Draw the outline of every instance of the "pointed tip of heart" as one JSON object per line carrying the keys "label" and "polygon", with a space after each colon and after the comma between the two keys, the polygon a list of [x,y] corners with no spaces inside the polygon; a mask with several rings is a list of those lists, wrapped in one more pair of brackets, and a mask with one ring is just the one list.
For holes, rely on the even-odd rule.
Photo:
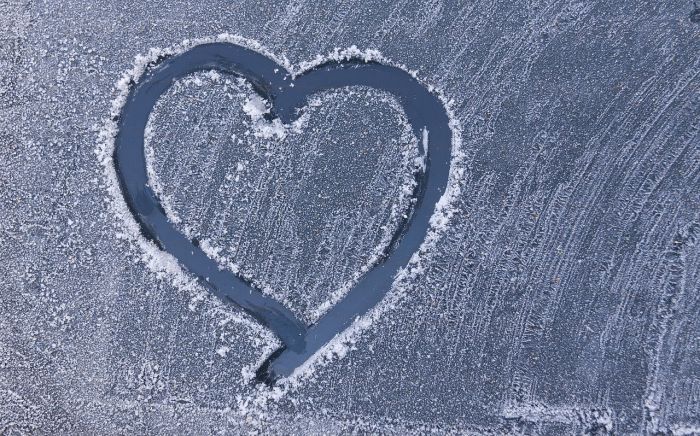
{"label": "pointed tip of heart", "polygon": [[281,377],[279,374],[275,373],[272,367],[272,363],[283,353],[286,348],[285,347],[281,347],[271,354],[258,369],[256,372],[255,379],[256,383],[263,383],[272,388],[275,384]]}

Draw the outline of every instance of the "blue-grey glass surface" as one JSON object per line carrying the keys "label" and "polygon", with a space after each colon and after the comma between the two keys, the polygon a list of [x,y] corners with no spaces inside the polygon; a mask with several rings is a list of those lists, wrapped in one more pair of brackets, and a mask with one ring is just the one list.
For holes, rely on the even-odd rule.
{"label": "blue-grey glass surface", "polygon": [[[700,434],[700,13],[692,2],[560,1],[342,1],[56,2],[11,0],[0,6],[0,434],[194,434],[262,432],[276,434],[690,434]],[[99,131],[110,112],[115,84],[138,53],[224,32],[251,38],[296,65],[339,48],[377,49],[450,97],[461,130],[465,167],[455,214],[422,273],[409,286],[402,301],[364,331],[344,357],[319,366],[307,379],[265,408],[265,415],[241,420],[240,401],[262,388],[243,376],[259,362],[266,345],[254,330],[228,319],[211,300],[196,301],[143,265],[110,207],[104,173],[95,152]],[[302,131],[281,139],[251,136],[243,108],[250,95],[245,85],[193,78],[170,88],[152,117],[153,167],[186,232],[225,247],[221,253],[269,288],[300,319],[313,323],[319,304],[364,265],[379,242],[398,225],[389,211],[401,201],[400,189],[415,142],[388,96],[363,88],[323,96]]]}

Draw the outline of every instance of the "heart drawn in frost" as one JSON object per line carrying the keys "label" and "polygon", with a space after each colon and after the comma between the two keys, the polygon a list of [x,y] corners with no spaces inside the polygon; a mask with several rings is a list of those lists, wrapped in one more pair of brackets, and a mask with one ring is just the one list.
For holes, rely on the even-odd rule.
{"label": "heart drawn in frost", "polygon": [[[395,277],[421,245],[430,227],[430,220],[447,185],[451,160],[452,134],[446,110],[439,98],[403,69],[371,60],[352,58],[327,62],[294,77],[286,68],[266,56],[251,49],[227,42],[214,42],[195,46],[180,54],[163,58],[151,66],[131,89],[120,114],[113,157],[122,194],[143,235],[177,259],[181,266],[199,279],[203,285],[224,301],[236,305],[275,333],[283,345],[269,357],[256,373],[257,380],[272,385],[279,379],[289,376],[337,335],[347,329],[355,320],[375,307],[392,287]],[[215,70],[239,76],[249,81],[257,93],[271,103],[270,118],[278,117],[285,125],[295,120],[311,95],[331,89],[349,86],[365,86],[390,93],[399,101],[419,142],[420,153],[425,157],[425,164],[416,171],[415,201],[411,211],[401,223],[379,262],[359,279],[341,300],[312,325],[307,326],[279,302],[265,295],[248,281],[230,271],[223,270],[193,241],[183,234],[169,221],[158,197],[149,186],[144,145],[144,135],[149,116],[158,99],[178,79],[197,71]]]}

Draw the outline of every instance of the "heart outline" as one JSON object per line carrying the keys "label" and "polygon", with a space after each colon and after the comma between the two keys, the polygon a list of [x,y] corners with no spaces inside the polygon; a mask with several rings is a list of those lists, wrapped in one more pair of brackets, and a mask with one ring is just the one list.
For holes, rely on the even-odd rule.
{"label": "heart outline", "polygon": [[[399,67],[355,57],[320,64],[296,76],[274,60],[250,48],[226,42],[217,42],[197,45],[182,53],[157,59],[130,90],[119,115],[117,132],[114,138],[113,160],[122,194],[143,235],[163,250],[173,255],[184,268],[197,277],[207,288],[224,301],[232,302],[276,334],[284,345],[269,357],[256,373],[257,379],[273,385],[277,379],[288,376],[336,336],[346,330],[358,316],[362,316],[378,304],[392,287],[396,275],[420,247],[431,226],[430,220],[447,186],[451,160],[453,135],[447,110],[440,99],[410,74]],[[157,196],[149,186],[144,149],[144,136],[147,120],[156,102],[176,79],[198,71],[217,70],[244,77],[262,97],[271,102],[273,116],[277,116],[286,124],[296,118],[298,110],[305,106],[306,98],[320,91],[347,86],[362,85],[388,92],[397,97],[417,138],[424,130],[430,133],[430,146],[423,150],[425,157],[425,171],[420,175],[415,194],[417,201],[409,216],[399,228],[385,251],[386,256],[363,275],[341,300],[308,328],[280,303],[256,289],[253,284],[230,271],[222,270],[197,244],[178,231],[168,219]]]}

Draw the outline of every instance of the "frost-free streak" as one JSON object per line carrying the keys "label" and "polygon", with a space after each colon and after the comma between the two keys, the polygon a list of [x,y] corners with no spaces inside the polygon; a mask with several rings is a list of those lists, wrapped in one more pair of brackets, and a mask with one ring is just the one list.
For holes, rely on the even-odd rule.
{"label": "frost-free streak", "polygon": [[[210,43],[196,46],[181,54],[163,59],[147,71],[131,90],[122,110],[115,142],[114,161],[122,193],[143,234],[176,258],[183,267],[199,278],[203,284],[222,300],[235,304],[274,332],[283,344],[258,370],[256,378],[269,384],[292,373],[334,337],[348,328],[356,318],[365,314],[378,304],[391,288],[396,276],[422,244],[431,225],[430,220],[447,185],[451,160],[452,134],[447,113],[440,99],[404,70],[393,66],[357,59],[327,62],[295,77],[273,60],[253,50],[230,43]],[[415,203],[411,213],[402,222],[380,261],[334,306],[312,325],[306,326],[279,302],[263,294],[249,282],[230,271],[223,270],[193,241],[176,229],[167,216],[158,197],[149,186],[144,148],[144,136],[149,116],[158,99],[179,78],[202,70],[215,70],[240,76],[249,81],[260,95],[271,103],[272,109],[268,116],[287,124],[294,120],[310,96],[325,90],[356,85],[370,87],[393,94],[401,104],[416,137],[423,139],[418,143],[424,164],[416,167]]]}

